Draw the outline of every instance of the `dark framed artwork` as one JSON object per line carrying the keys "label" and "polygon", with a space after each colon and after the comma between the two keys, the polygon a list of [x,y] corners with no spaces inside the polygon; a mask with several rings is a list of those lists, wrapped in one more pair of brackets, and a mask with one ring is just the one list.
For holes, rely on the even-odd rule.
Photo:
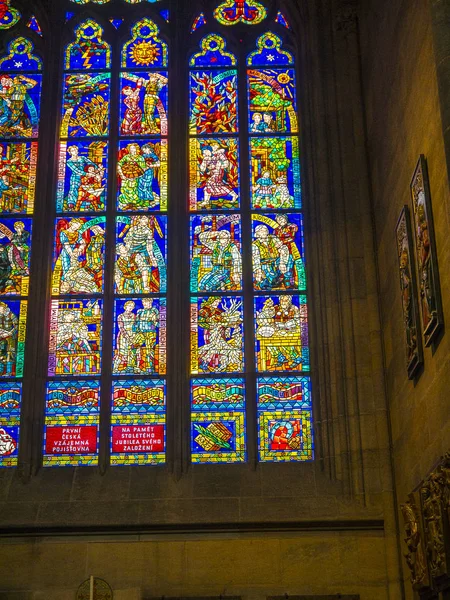
{"label": "dark framed artwork", "polygon": [[422,319],[422,324],[425,346],[430,346],[443,326],[443,317],[436,250],[427,167],[425,157],[421,155],[417,164],[410,186],[411,190],[414,227],[414,234],[418,277],[420,308]]}
{"label": "dark framed artwork", "polygon": [[396,226],[396,240],[403,315],[403,325],[405,336],[405,353],[406,365],[409,379],[413,379],[423,364],[423,352],[419,316],[417,302],[417,286],[415,274],[413,249],[409,210],[408,206],[404,205]]}

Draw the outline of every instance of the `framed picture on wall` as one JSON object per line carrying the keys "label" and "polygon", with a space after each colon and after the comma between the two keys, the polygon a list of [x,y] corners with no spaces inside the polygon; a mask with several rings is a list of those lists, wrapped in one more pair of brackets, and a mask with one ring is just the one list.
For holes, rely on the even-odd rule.
{"label": "framed picture on wall", "polygon": [[420,309],[422,317],[422,324],[425,346],[430,346],[443,326],[443,316],[437,259],[428,175],[425,157],[421,155],[417,164],[411,183],[411,189],[415,244],[418,278]]}
{"label": "framed picture on wall", "polygon": [[405,337],[405,352],[406,366],[409,379],[413,379],[416,375],[423,364],[423,355],[422,340],[417,302],[417,288],[414,264],[414,259],[409,209],[405,204],[402,210],[396,226],[396,240],[402,303],[403,322],[403,326]]}

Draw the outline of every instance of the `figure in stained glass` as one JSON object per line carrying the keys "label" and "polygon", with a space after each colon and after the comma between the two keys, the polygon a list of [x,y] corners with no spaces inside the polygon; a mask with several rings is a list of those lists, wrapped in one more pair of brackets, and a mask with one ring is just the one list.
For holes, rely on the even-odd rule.
{"label": "figure in stained glass", "polygon": [[190,133],[200,135],[204,134],[233,133],[238,131],[237,114],[237,75],[235,70],[221,71],[201,70],[203,71],[191,71],[190,102]]}
{"label": "figure in stained glass", "polygon": [[165,207],[167,196],[167,143],[164,139],[157,142],[145,142],[135,143],[121,142],[119,151],[118,172],[119,183],[118,196],[118,204],[119,210],[139,210],[151,208]]}
{"label": "figure in stained glass", "polygon": [[121,108],[121,135],[128,135],[167,134],[167,73],[159,73],[155,72],[150,74],[142,73],[123,73],[121,77],[122,93],[123,98]]}
{"label": "figure in stained glass", "polygon": [[32,214],[34,206],[35,180],[36,176],[37,144],[33,143],[0,143],[0,211],[3,213],[19,213]]}
{"label": "figure in stained glass", "polygon": [[293,215],[280,214],[278,215],[253,215],[253,239],[252,248],[254,281],[255,289],[262,290],[305,289],[306,285],[306,279],[304,263],[302,258],[303,248],[303,241],[301,237],[302,227],[302,220],[300,215]]}
{"label": "figure in stained glass", "polygon": [[250,140],[251,175],[252,189],[252,203],[254,209],[276,209],[301,208],[301,193],[300,170],[297,138],[275,137],[255,137]]}
{"label": "figure in stained glass", "polygon": [[118,256],[115,268],[115,276],[116,292],[121,293],[151,293],[166,292],[167,279],[165,259],[166,255],[166,231],[167,225],[165,217],[151,217],[145,215],[130,217],[118,217],[116,252]]}
{"label": "figure in stained glass", "polygon": [[258,435],[260,460],[276,462],[312,460],[313,455],[312,407],[311,396],[311,382],[309,377],[265,377],[257,380]]}
{"label": "figure in stained glass", "polygon": [[293,69],[278,70],[274,69],[250,69],[248,75],[250,133],[285,132],[295,133],[298,131],[295,94],[295,75]]}
{"label": "figure in stained glass", "polygon": [[107,135],[109,127],[110,83],[110,73],[95,74],[78,73],[65,75],[64,96],[61,130],[61,137],[86,136],[103,136]]}
{"label": "figure in stained glass", "polygon": [[277,297],[255,297],[255,311],[257,362],[259,371],[276,371],[303,370],[309,368],[308,334],[306,297],[285,295]]}
{"label": "figure in stained glass", "polygon": [[31,219],[16,220],[6,219],[0,219],[0,294],[13,294],[28,295],[29,270],[31,233]]}
{"label": "figure in stained glass", "polygon": [[106,160],[106,149],[107,143],[103,141],[96,141],[88,144],[79,142],[69,145],[67,149],[68,159],[66,159],[66,143],[62,143],[60,149],[60,175],[58,180],[57,199],[58,211],[89,212],[104,210],[104,200],[106,184],[105,178]]}
{"label": "figure in stained glass", "polygon": [[8,74],[4,73],[0,75],[0,136],[5,137],[37,137],[37,131],[39,119],[40,99],[42,77],[39,75]]}
{"label": "figure in stained glass", "polygon": [[191,354],[192,373],[231,372],[241,371],[243,367],[243,327],[242,301],[238,298],[209,297],[205,299],[193,299],[191,307],[191,323],[192,327]]}
{"label": "figure in stained glass", "polygon": [[101,341],[102,300],[94,300],[52,301],[50,325],[49,366],[48,370],[49,376],[58,375],[98,375],[100,371]]}
{"label": "figure in stained glass", "polygon": [[241,289],[242,271],[240,224],[240,215],[200,215],[191,218],[191,292],[229,291]]}
{"label": "figure in stained glass", "polygon": [[150,374],[157,373],[164,374],[165,370],[165,299],[160,300],[148,298],[144,298],[140,300],[116,300],[116,318],[113,369],[114,374]]}
{"label": "figure in stained glass", "polygon": [[54,294],[99,293],[103,288],[104,241],[105,233],[104,229],[105,217],[99,217],[94,219],[76,218],[59,218],[56,223],[55,248],[52,289]]}
{"label": "figure in stained glass", "polygon": [[21,377],[23,373],[23,360],[27,305],[26,301],[4,301],[0,303],[0,376],[5,377]]}
{"label": "figure in stained glass", "polygon": [[239,197],[238,140],[230,138],[226,139],[214,138],[210,139],[191,139],[190,144],[190,210],[207,209],[228,209],[237,208],[239,203]]}

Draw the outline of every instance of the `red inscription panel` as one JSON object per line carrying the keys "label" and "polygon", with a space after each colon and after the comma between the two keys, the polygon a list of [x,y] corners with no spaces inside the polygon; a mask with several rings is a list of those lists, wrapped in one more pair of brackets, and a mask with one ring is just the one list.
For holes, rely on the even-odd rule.
{"label": "red inscription panel", "polygon": [[97,426],[56,426],[47,428],[45,450],[46,454],[93,454],[97,453]]}
{"label": "red inscription panel", "polygon": [[138,453],[164,452],[164,424],[157,424],[155,425],[142,425],[112,426],[112,453]]}

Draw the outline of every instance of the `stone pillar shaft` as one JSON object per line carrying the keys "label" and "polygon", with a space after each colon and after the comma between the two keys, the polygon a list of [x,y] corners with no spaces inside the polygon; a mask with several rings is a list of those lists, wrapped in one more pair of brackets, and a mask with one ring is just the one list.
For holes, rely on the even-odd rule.
{"label": "stone pillar shaft", "polygon": [[447,170],[448,179],[450,184],[450,4],[449,0],[430,0],[434,49],[435,53],[438,85],[440,101],[443,132],[446,156]]}

